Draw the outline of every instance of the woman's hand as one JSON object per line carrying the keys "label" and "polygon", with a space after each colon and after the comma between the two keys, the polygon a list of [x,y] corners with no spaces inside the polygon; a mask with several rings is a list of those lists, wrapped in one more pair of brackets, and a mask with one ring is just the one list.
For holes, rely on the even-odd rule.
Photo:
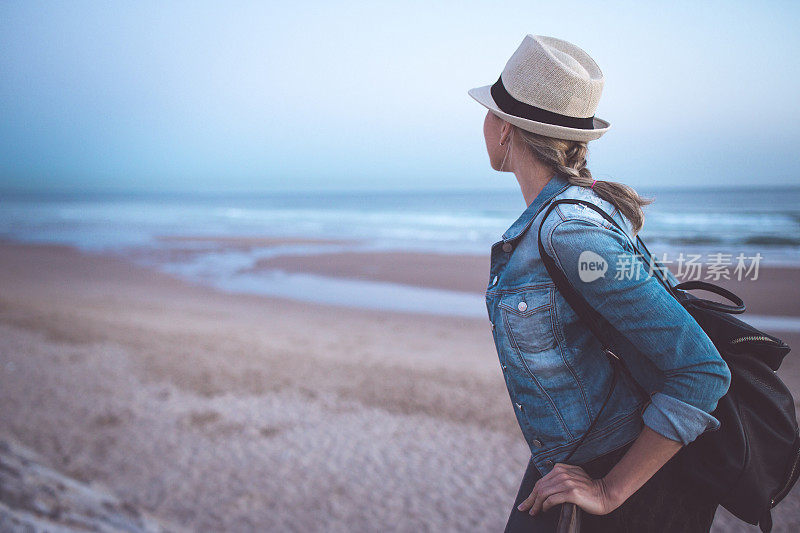
{"label": "woman's hand", "polygon": [[546,511],[556,505],[568,502],[574,503],[590,514],[601,515],[608,514],[619,506],[623,502],[617,502],[610,492],[603,479],[592,479],[581,467],[562,463],[556,463],[553,469],[537,481],[529,497],[518,506],[518,510],[523,512],[529,509],[529,514],[533,515],[541,511]]}
{"label": "woman's hand", "polygon": [[642,486],[672,457],[682,448],[683,444],[662,435],[645,425],[641,433],[619,461],[602,479],[593,479],[579,466],[557,463],[551,471],[537,481],[529,497],[517,507],[521,511],[529,510],[531,515],[547,510],[556,505],[566,502],[574,503],[590,514],[604,515],[609,513],[621,505]]}

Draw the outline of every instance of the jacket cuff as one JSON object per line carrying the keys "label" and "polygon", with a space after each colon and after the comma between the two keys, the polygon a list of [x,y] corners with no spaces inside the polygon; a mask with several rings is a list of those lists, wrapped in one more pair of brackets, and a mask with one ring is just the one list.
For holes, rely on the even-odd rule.
{"label": "jacket cuff", "polygon": [[720,426],[719,420],[705,411],[673,397],[660,392],[656,392],[651,395],[651,400],[642,415],[643,423],[663,436],[686,445],[693,441],[701,434],[707,430],[717,430]]}

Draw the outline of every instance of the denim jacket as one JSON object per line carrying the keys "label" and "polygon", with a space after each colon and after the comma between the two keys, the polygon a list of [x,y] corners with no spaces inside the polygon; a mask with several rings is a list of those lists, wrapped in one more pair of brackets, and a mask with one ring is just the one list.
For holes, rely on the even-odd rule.
{"label": "denim jacket", "polygon": [[[542,228],[543,245],[586,301],[615,327],[616,354],[624,360],[633,376],[651,395],[646,402],[622,373],[618,378],[616,387],[594,429],[570,459],[571,464],[581,464],[620,447],[637,438],[644,424],[667,438],[687,444],[705,431],[718,429],[721,423],[710,414],[728,389],[731,377],[729,368],[707,335],[679,302],[669,294],[652,273],[648,258],[639,257],[628,239],[633,235],[631,222],[611,204],[586,187],[572,185],[557,173],[492,248],[489,283],[484,295],[501,368],[520,428],[531,450],[533,463],[543,475],[567,456],[597,414],[610,387],[613,370],[598,341],[557,290],[540,258],[536,234],[549,201],[562,198],[585,199],[601,207],[625,229],[628,238],[593,210],[577,204],[561,204],[552,210]],[[606,272],[585,270],[588,264],[601,265],[605,260]],[[664,272],[673,285],[678,282],[670,272]]]}

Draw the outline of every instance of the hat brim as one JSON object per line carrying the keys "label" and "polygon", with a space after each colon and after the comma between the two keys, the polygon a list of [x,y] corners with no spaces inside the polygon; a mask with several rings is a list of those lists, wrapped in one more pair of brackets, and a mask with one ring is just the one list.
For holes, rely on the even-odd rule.
{"label": "hat brim", "polygon": [[525,130],[542,135],[555,138],[578,141],[588,141],[597,139],[610,129],[612,124],[595,116],[593,120],[594,129],[589,130],[565,127],[531,120],[508,114],[499,109],[491,95],[491,85],[469,89],[468,94],[479,103],[504,120]]}

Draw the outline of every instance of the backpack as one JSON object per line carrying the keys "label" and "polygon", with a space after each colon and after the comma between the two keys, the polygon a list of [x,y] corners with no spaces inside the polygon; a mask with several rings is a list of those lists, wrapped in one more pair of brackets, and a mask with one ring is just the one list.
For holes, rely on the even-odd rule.
{"label": "backpack", "polygon": [[[765,533],[772,530],[771,510],[788,494],[800,475],[800,439],[793,395],[776,373],[790,348],[786,343],[732,316],[745,312],[744,302],[729,290],[704,281],[688,281],[672,286],[666,276],[655,275],[666,290],[681,303],[712,341],[731,371],[731,385],[711,414],[721,422],[716,431],[706,431],[676,453],[680,471],[688,483],[698,486],[739,519],[759,527]],[[621,372],[644,398],[649,399],[649,393],[635,380],[622,359],[613,353],[611,331],[616,331],[573,287],[542,245],[540,225],[538,236],[540,255],[559,292],[600,341],[614,370],[611,388],[600,411],[564,462],[570,457],[588,435],[606,404]],[[551,203],[541,221],[560,203],[582,204],[596,211],[624,234],[638,254],[638,249],[618,223],[603,210],[591,202],[573,199],[560,199]],[[695,289],[708,290],[734,303],[730,305],[696,297],[686,292]],[[642,240],[636,238],[653,262],[652,256]]]}

